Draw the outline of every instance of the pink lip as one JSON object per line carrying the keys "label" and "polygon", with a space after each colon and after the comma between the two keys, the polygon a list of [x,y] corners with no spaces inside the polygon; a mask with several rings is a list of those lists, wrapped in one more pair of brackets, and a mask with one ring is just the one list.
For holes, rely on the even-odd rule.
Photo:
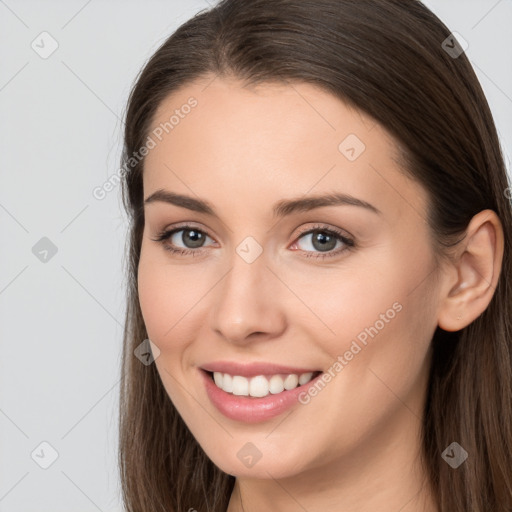
{"label": "pink lip", "polygon": [[201,375],[205,384],[207,394],[214,406],[225,416],[233,420],[249,423],[256,423],[270,419],[279,415],[294,405],[299,404],[299,395],[306,393],[309,387],[314,385],[322,375],[322,373],[307,383],[291,390],[287,390],[275,395],[269,394],[268,396],[260,398],[235,395],[228,393],[217,387],[209,373],[205,370],[199,369]]}
{"label": "pink lip", "polygon": [[290,374],[296,374],[299,376],[303,373],[315,372],[320,370],[309,369],[294,367],[289,367],[271,363],[257,362],[253,363],[243,364],[227,361],[219,361],[206,364],[200,367],[205,371],[227,373],[231,375],[237,375],[247,377],[251,377],[261,375]]}

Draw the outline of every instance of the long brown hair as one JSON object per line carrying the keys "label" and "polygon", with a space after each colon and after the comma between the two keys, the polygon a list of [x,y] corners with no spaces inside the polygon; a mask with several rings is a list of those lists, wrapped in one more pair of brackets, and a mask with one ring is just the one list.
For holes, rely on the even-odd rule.
{"label": "long brown hair", "polygon": [[[123,500],[129,512],[226,511],[235,480],[212,463],[192,436],[165,391],[154,363],[146,366],[133,356],[135,348],[147,337],[137,294],[137,274],[144,223],[142,175],[145,161],[132,158],[146,142],[151,121],[160,102],[175,90],[206,76],[233,76],[248,84],[271,82],[310,82],[369,115],[395,136],[403,151],[404,172],[423,185],[430,195],[428,218],[436,255],[445,258],[450,247],[463,236],[471,217],[484,209],[494,209],[501,221],[506,239],[501,274],[489,307],[462,331],[446,332],[438,327],[432,341],[433,356],[423,421],[422,456],[440,512],[495,512],[512,510],[512,263],[511,256],[512,212],[506,193],[509,183],[495,125],[485,95],[465,54],[451,50],[460,48],[447,27],[418,0],[224,0],[183,24],[160,46],[141,71],[129,97],[122,162],[125,172],[122,185],[123,201],[130,220],[127,268],[128,279],[120,405],[119,461]],[[456,471],[443,460],[440,453],[455,440],[470,454],[467,460]]]}

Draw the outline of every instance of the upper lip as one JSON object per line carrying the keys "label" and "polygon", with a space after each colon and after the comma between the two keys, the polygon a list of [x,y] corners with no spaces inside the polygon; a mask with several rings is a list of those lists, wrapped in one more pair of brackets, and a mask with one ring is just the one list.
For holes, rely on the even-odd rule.
{"label": "upper lip", "polygon": [[273,363],[261,362],[257,362],[242,364],[230,361],[217,361],[202,365],[201,368],[206,371],[215,372],[227,373],[231,375],[237,375],[247,377],[251,377],[261,375],[288,374],[299,374],[320,371],[306,368],[285,366]]}

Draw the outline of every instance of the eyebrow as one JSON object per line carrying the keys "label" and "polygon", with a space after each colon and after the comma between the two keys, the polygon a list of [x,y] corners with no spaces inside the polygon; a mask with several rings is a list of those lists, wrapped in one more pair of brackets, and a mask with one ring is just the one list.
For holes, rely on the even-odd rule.
{"label": "eyebrow", "polygon": [[[282,217],[290,215],[294,213],[303,212],[326,206],[331,206],[350,205],[364,208],[376,214],[380,215],[382,212],[372,204],[348,194],[340,193],[330,193],[332,194],[310,196],[293,199],[280,200],[273,206],[273,213],[274,217]],[[159,189],[145,199],[144,205],[156,202],[162,202],[174,205],[211,216],[219,218],[212,205],[207,201],[161,189]]]}

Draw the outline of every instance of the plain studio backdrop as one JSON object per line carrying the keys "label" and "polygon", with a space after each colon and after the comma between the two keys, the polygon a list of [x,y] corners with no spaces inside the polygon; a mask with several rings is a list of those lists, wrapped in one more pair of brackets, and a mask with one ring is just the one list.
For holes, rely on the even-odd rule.
{"label": "plain studio backdrop", "polygon": [[[122,511],[117,470],[117,411],[124,312],[123,255],[127,224],[120,197],[120,186],[104,186],[119,170],[122,118],[128,94],[137,72],[155,50],[179,25],[209,5],[206,0],[118,1],[87,0],[34,2],[15,0],[0,0],[1,65],[0,70],[1,168],[0,207],[1,244],[0,259],[0,512]],[[501,138],[509,173],[512,139],[512,2],[506,0],[428,0],[427,5],[469,44],[466,51],[486,94]]]}

